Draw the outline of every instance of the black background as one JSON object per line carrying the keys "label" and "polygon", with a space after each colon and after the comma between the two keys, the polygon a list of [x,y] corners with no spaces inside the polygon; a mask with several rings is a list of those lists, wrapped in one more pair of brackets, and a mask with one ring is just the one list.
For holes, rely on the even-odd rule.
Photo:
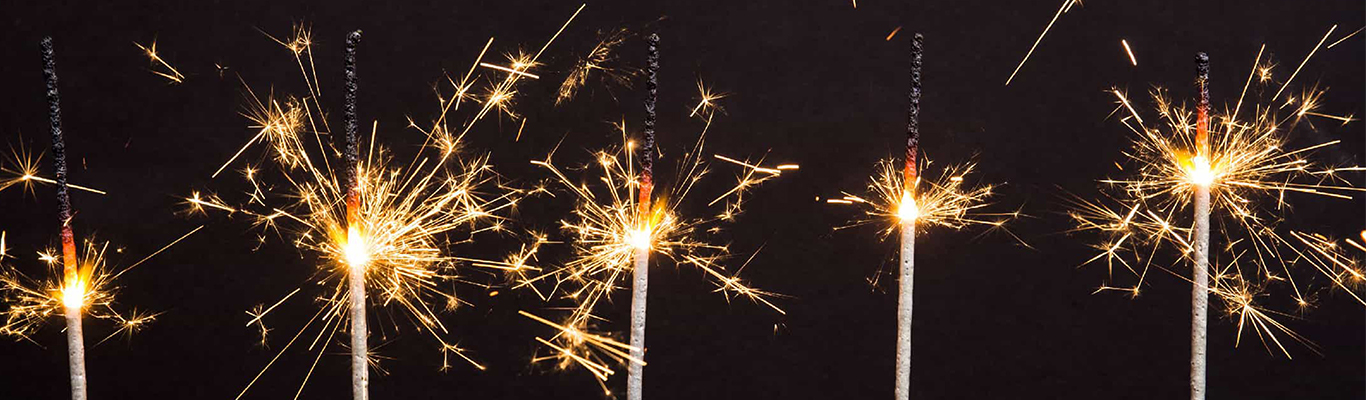
{"label": "black background", "polygon": [[[1078,268],[1096,237],[1068,237],[1059,197],[1066,191],[1092,197],[1126,142],[1126,130],[1111,117],[1113,85],[1138,94],[1157,83],[1187,98],[1195,51],[1212,55],[1215,105],[1231,102],[1262,42],[1278,61],[1283,80],[1333,23],[1335,39],[1364,25],[1359,1],[1092,1],[1063,15],[1010,86],[1001,85],[1058,6],[1058,1],[860,1],[801,2],[592,2],[547,53],[543,80],[523,83],[519,110],[529,118],[522,140],[514,142],[516,121],[484,121],[471,136],[471,149],[487,149],[502,173],[523,183],[545,177],[526,164],[565,139],[559,158],[569,162],[617,141],[609,122],[641,120],[640,91],[615,89],[619,103],[600,86],[560,109],[550,105],[565,66],[593,45],[595,30],[621,27],[662,34],[660,146],[680,152],[702,126],[687,116],[699,77],[730,96],[707,145],[720,153],[802,163],[802,170],[762,187],[728,237],[741,254],[766,245],[744,276],[758,287],[796,297],[780,301],[786,316],[746,302],[727,303],[696,270],[660,266],[652,276],[646,392],[650,398],[887,398],[892,388],[895,288],[868,282],[893,259],[892,244],[878,242],[874,228],[832,232],[853,214],[815,199],[862,188],[877,159],[899,154],[903,133],[909,33],[927,35],[921,146],[935,160],[981,159],[981,176],[1002,183],[1001,209],[1022,205],[1029,217],[1011,228],[1036,248],[1023,248],[1006,235],[940,231],[918,240],[912,392],[915,398],[1178,398],[1186,394],[1190,287],[1169,275],[1155,275],[1140,298],[1090,293],[1106,278],[1103,267]],[[93,346],[113,328],[103,321],[86,321],[91,398],[227,398],[239,392],[314,308],[297,297],[267,319],[275,330],[270,350],[260,347],[243,311],[275,300],[307,280],[314,267],[284,240],[274,239],[254,253],[256,234],[240,219],[181,215],[183,197],[196,188],[236,194],[238,181],[207,178],[251,134],[241,116],[243,80],[256,89],[298,94],[304,89],[291,56],[255,29],[283,37],[295,21],[312,24],[324,104],[340,119],[341,44],[350,29],[366,30],[360,54],[362,120],[380,122],[382,143],[406,152],[421,142],[404,118],[431,119],[443,71],[462,73],[490,35],[498,53],[539,46],[579,5],[571,2],[490,1],[264,3],[259,2],[14,2],[0,8],[0,135],[8,146],[47,150],[49,141],[37,40],[55,36],[72,182],[108,189],[108,197],[74,192],[77,236],[95,234],[123,246],[126,264],[203,223],[207,229],[124,277],[119,303],[165,313],[143,333]],[[515,312],[546,309],[533,295],[461,288],[472,306],[447,316],[459,343],[490,368],[481,372],[461,363],[442,373],[433,342],[410,330],[382,334],[385,375],[372,375],[372,398],[598,398],[602,394],[588,373],[528,364],[545,329]],[[1296,344],[1291,361],[1250,339],[1235,349],[1235,325],[1224,319],[1210,324],[1210,398],[1360,398],[1365,384],[1366,336],[1362,306],[1339,294],[1326,293],[1317,308],[1288,324],[1323,347],[1322,356]],[[0,343],[0,398],[62,398],[68,389],[60,322],[55,320],[32,340]],[[14,188],[0,194],[0,229],[8,230],[9,266],[40,274],[34,251],[54,242],[57,232],[51,186],[38,186],[34,197]],[[1363,115],[1363,38],[1359,35],[1312,58],[1295,84],[1329,86],[1324,112]],[[1363,217],[1361,201],[1305,202],[1297,212],[1299,226],[1339,237],[1356,235]],[[292,350],[248,394],[248,398],[286,398],[293,395],[312,358]],[[344,398],[350,391],[344,348],[332,346],[303,392],[303,398]],[[1323,122],[1317,135],[1344,140],[1340,148],[1322,154],[1333,163],[1361,163],[1362,125]],[[177,86],[149,73],[147,59],[132,45],[156,39],[163,56],[189,77]],[[563,204],[544,200],[522,209],[514,229],[551,229]],[[515,237],[494,238],[459,251],[495,258],[515,249]],[[607,311],[615,331],[627,329],[626,300]],[[645,48],[638,38],[621,50],[637,66]],[[1118,42],[1130,42],[1140,64],[1131,66]],[[624,393],[624,370],[607,384]],[[696,200],[683,212],[708,213]],[[213,64],[229,67],[221,79]]]}

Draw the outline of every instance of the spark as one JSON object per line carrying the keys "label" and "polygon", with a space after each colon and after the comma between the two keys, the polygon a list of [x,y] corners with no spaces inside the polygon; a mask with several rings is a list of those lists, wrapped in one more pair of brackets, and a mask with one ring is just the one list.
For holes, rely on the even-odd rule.
{"label": "spark", "polygon": [[698,79],[697,86],[699,93],[699,103],[690,111],[689,117],[697,116],[700,112],[707,115],[724,110],[714,101],[730,96],[726,93],[715,93],[708,89],[702,81]]}
{"label": "spark", "polygon": [[134,42],[135,46],[142,50],[148,57],[150,61],[161,66],[167,70],[166,72],[151,70],[152,73],[167,79],[174,83],[182,83],[185,77],[181,73],[162,58],[157,52],[156,48],[157,44],[154,40],[148,47]]}
{"label": "spark", "polygon": [[1337,25],[1333,25],[1325,34],[1323,37],[1315,46],[1286,81],[1276,93],[1269,101],[1275,101],[1284,91],[1307,63],[1323,44],[1337,27]]}
{"label": "spark", "polygon": [[[122,275],[179,243],[200,229],[196,228],[140,260],[125,267],[115,268],[109,265],[110,251],[121,252],[116,248],[111,249],[111,242],[90,239],[82,242],[76,263],[78,271],[68,278],[55,250],[39,251],[39,260],[45,264],[48,271],[40,276],[31,276],[12,266],[0,265],[0,302],[8,306],[2,313],[4,321],[0,328],[0,334],[27,340],[51,318],[65,315],[66,310],[78,310],[85,316],[114,322],[118,328],[104,340],[121,333],[134,333],[149,324],[158,314],[145,314],[134,311],[126,314],[117,312],[114,302],[119,289],[117,282]],[[4,235],[0,233],[0,248],[4,247]]]}
{"label": "spark", "polygon": [[[57,184],[54,180],[47,178],[38,175],[42,154],[32,154],[21,148],[12,150],[9,162],[0,164],[0,172],[11,176],[0,181],[0,191],[19,184],[24,187],[23,191],[32,193],[32,182],[47,184]],[[69,188],[107,196],[105,191],[93,188],[68,183]]]}
{"label": "spark", "polygon": [[[582,5],[535,55],[509,56],[510,68],[491,64],[482,60],[493,42],[490,38],[462,78],[446,77],[454,94],[438,92],[438,111],[432,122],[421,126],[410,120],[408,126],[426,139],[412,159],[399,163],[385,146],[377,145],[378,121],[372,127],[368,151],[363,149],[356,166],[356,188],[348,187],[341,164],[329,159],[340,155],[324,138],[328,135],[318,76],[313,68],[311,32],[297,24],[290,40],[267,36],[290,51],[308,90],[302,97],[259,95],[248,87],[246,116],[254,133],[215,173],[215,177],[255,147],[263,147],[275,167],[272,174],[250,165],[243,175],[251,188],[244,201],[229,203],[212,194],[193,193],[186,201],[193,212],[216,210],[246,216],[256,226],[279,230],[291,236],[290,243],[315,259],[316,276],[269,307],[251,309],[249,325],[257,324],[264,344],[268,332],[263,319],[303,289],[316,290],[317,311],[242,390],[239,399],[290,349],[302,345],[315,356],[299,388],[300,394],[337,333],[348,326],[350,294],[347,276],[354,270],[360,271],[371,307],[394,314],[395,330],[400,316],[413,322],[417,331],[435,341],[445,370],[452,354],[479,369],[484,369],[449,338],[453,332],[439,316],[462,305],[455,284],[481,285],[471,280],[466,274],[499,271],[497,262],[469,259],[455,254],[457,245],[471,242],[477,234],[501,232],[505,220],[524,195],[523,191],[502,185],[486,154],[467,154],[463,135],[492,112],[509,113],[519,78],[534,78],[537,59],[582,9]],[[481,102],[468,117],[456,118],[451,114],[465,101]],[[475,73],[481,65],[501,76],[487,76],[488,89],[474,88],[485,77]],[[488,96],[481,100],[470,95],[475,90],[487,90]],[[355,191],[358,201],[347,202],[349,191]],[[368,354],[373,366],[378,355]]]}
{"label": "spark", "polygon": [[1137,66],[1137,62],[1135,57],[1129,45],[1126,40],[1122,39],[1121,43],[1133,66]]}
{"label": "spark", "polygon": [[[1313,346],[1276,319],[1286,315],[1263,307],[1258,301],[1279,287],[1288,286],[1291,299],[1302,307],[1310,306],[1308,280],[1298,276],[1293,266],[1306,262],[1343,289],[1345,265],[1331,261],[1330,246],[1312,239],[1309,234],[1280,227],[1288,221],[1289,197],[1300,194],[1346,200],[1361,189],[1352,187],[1344,174],[1364,170],[1354,166],[1320,166],[1310,158],[1315,152],[1337,144],[1336,139],[1293,148],[1291,136],[1298,124],[1312,117],[1347,122],[1352,118],[1317,113],[1319,89],[1289,99],[1299,106],[1278,114],[1278,94],[1245,108],[1242,102],[1257,75],[1256,85],[1266,85],[1274,65],[1263,59],[1264,45],[1257,55],[1236,107],[1223,113],[1211,112],[1208,149],[1199,148],[1194,112],[1170,100],[1162,88],[1150,92],[1157,123],[1151,126],[1118,88],[1112,91],[1129,115],[1119,121],[1131,131],[1132,147],[1124,152],[1123,176],[1101,180],[1102,201],[1073,199],[1069,215],[1075,225],[1072,232],[1096,232],[1104,238],[1093,246],[1098,253],[1081,264],[1102,263],[1109,270],[1107,281],[1098,291],[1118,291],[1136,296],[1152,270],[1157,269],[1191,281],[1174,266],[1191,261],[1194,250],[1192,220],[1186,213],[1197,187],[1208,187],[1211,194],[1211,217],[1226,245],[1210,249],[1218,256],[1210,265],[1210,294],[1224,302],[1230,319],[1237,321],[1239,340],[1245,332],[1254,333],[1270,351],[1291,355],[1278,337],[1286,337]],[[1116,268],[1134,277],[1132,285],[1117,285]],[[1162,257],[1164,248],[1177,256],[1173,258]]]}
{"label": "spark", "polygon": [[1067,12],[1075,4],[1080,4],[1080,0],[1064,0],[1062,5],[1054,16],[1046,26],[1024,57],[1004,84],[1008,86],[1013,79],[1041,42],[1044,37],[1061,15]]}
{"label": "spark", "polygon": [[523,65],[514,64],[514,68],[505,67],[482,62],[478,65],[485,67],[520,75],[534,79],[540,79],[538,75],[533,74],[521,71],[527,67]]}
{"label": "spark", "polygon": [[[884,224],[880,237],[886,238],[899,229],[903,220],[913,220],[919,230],[934,226],[957,230],[974,225],[1003,228],[1005,223],[1020,215],[1014,212],[1008,213],[984,212],[994,194],[994,185],[973,186],[964,183],[964,177],[972,175],[977,166],[973,162],[940,169],[939,175],[930,180],[919,174],[913,183],[904,182],[905,176],[901,167],[904,163],[890,158],[877,163],[877,172],[867,185],[867,197],[845,192],[842,198],[825,200],[829,204],[857,206],[862,209],[866,215],[836,229],[843,229],[872,224]],[[932,163],[925,160],[918,170],[927,172]]]}
{"label": "spark", "polygon": [[1359,33],[1364,29],[1366,29],[1366,27],[1363,27],[1347,35],[1327,46],[1323,49],[1330,49],[1339,44],[1354,36]]}
{"label": "spark", "polygon": [[899,26],[895,28],[886,36],[885,41],[890,41],[902,28],[902,26]]}
{"label": "spark", "polygon": [[552,241],[544,235],[532,235],[534,240],[519,253],[508,258],[521,266],[544,246],[563,242],[572,247],[575,255],[560,264],[545,260],[549,267],[521,267],[510,271],[517,288],[531,290],[547,301],[558,296],[575,303],[567,316],[557,323],[523,312],[526,316],[556,329],[555,335],[537,340],[554,351],[549,356],[537,357],[537,361],[556,361],[561,369],[578,364],[602,380],[612,373],[612,365],[643,361],[631,359],[629,346],[603,335],[593,334],[596,322],[605,320],[597,310],[632,276],[633,258],[638,250],[643,248],[676,264],[692,266],[702,272],[727,299],[744,298],[783,313],[770,299],[778,295],[751,287],[724,265],[732,252],[728,245],[717,243],[716,234],[741,213],[748,191],[797,167],[786,163],[782,169],[763,166],[762,160],[750,161],[714,154],[711,158],[738,169],[735,182],[706,205],[719,208],[713,216],[697,218],[684,216],[680,210],[694,190],[712,172],[704,151],[705,134],[711,122],[710,116],[693,148],[679,161],[675,183],[645,207],[641,204],[639,171],[634,170],[633,147],[626,139],[625,124],[620,126],[624,145],[614,150],[592,152],[592,161],[580,169],[588,174],[582,183],[573,179],[549,157],[530,162],[549,173],[558,191],[569,192],[576,206],[560,223],[560,230],[568,237],[563,241]]}
{"label": "spark", "polygon": [[555,105],[559,105],[575,97],[579,90],[589,82],[590,77],[597,75],[601,81],[609,88],[613,85],[629,89],[632,85],[632,79],[641,74],[638,69],[622,65],[617,51],[618,47],[634,35],[624,28],[619,28],[614,30],[598,32],[598,41],[590,51],[576,62],[559,87]]}

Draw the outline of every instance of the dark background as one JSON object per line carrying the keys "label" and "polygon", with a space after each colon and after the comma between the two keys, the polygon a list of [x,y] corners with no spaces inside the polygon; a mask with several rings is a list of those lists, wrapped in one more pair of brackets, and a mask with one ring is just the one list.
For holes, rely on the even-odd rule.
{"label": "dark background", "polygon": [[[1189,286],[1167,274],[1154,275],[1141,298],[1091,293],[1106,277],[1103,267],[1079,268],[1097,237],[1066,235],[1060,193],[1096,196],[1096,180],[1112,173],[1126,140],[1126,130],[1112,117],[1114,85],[1138,94],[1157,83],[1188,99],[1195,51],[1211,53],[1215,105],[1232,102],[1259,45],[1266,42],[1283,80],[1333,23],[1333,41],[1364,25],[1360,1],[1092,1],[1063,15],[1010,87],[1002,84],[1059,5],[1057,1],[860,1],[825,0],[805,2],[592,2],[547,53],[542,80],[523,83],[519,110],[529,118],[522,140],[514,142],[515,120],[484,121],[471,136],[471,149],[488,149],[501,172],[522,183],[545,177],[525,164],[565,140],[559,158],[569,161],[617,141],[609,123],[623,119],[639,128],[641,92],[616,88],[618,102],[600,85],[559,109],[550,105],[565,66],[592,46],[596,30],[620,27],[662,33],[660,146],[677,154],[692,140],[701,123],[685,115],[696,99],[696,78],[732,94],[711,132],[709,147],[721,153],[803,164],[801,171],[761,187],[728,237],[740,254],[767,245],[743,275],[760,288],[794,296],[780,301],[786,316],[743,301],[727,303],[696,270],[661,265],[651,277],[647,394],[651,398],[887,398],[892,392],[895,306],[893,279],[869,283],[894,258],[893,244],[878,242],[874,228],[833,232],[854,213],[815,200],[862,187],[878,158],[899,154],[904,135],[908,37],[916,30],[927,35],[922,145],[936,161],[979,157],[981,177],[1004,183],[999,208],[1022,206],[1032,216],[1011,227],[1035,248],[1023,248],[1007,235],[940,231],[919,239],[912,388],[913,398],[1179,398],[1187,394]],[[7,146],[46,150],[49,144],[38,44],[43,35],[55,36],[72,182],[108,189],[108,197],[74,192],[77,236],[95,234],[123,246],[125,265],[202,223],[208,228],[123,278],[120,305],[165,313],[145,332],[93,346],[113,328],[105,321],[86,320],[91,398],[228,398],[239,392],[314,308],[297,297],[267,319],[274,331],[270,349],[261,348],[244,310],[274,301],[309,279],[314,267],[284,240],[274,239],[254,252],[256,233],[241,219],[178,215],[190,190],[209,189],[233,195],[238,180],[207,177],[252,134],[241,115],[243,80],[259,91],[299,94],[304,90],[290,55],[255,29],[284,37],[296,21],[312,24],[325,104],[340,123],[341,48],[346,31],[362,28],[360,117],[389,129],[382,143],[406,152],[422,142],[403,119],[430,120],[443,71],[462,73],[490,35],[497,53],[537,48],[579,5],[571,2],[461,1],[292,4],[124,1],[120,2],[30,2],[0,6],[0,135]],[[484,289],[464,287],[461,295],[475,305],[447,316],[457,341],[490,368],[481,372],[461,363],[442,373],[434,343],[409,329],[377,338],[388,375],[372,375],[373,398],[599,398],[602,393],[587,372],[527,364],[547,330],[515,313],[547,307],[525,292],[489,297]],[[1287,324],[1322,346],[1322,355],[1292,345],[1292,361],[1248,338],[1236,349],[1234,323],[1221,319],[1210,324],[1210,398],[1360,398],[1366,385],[1366,311],[1344,295],[1325,292],[1317,308]],[[67,395],[67,365],[58,320],[32,339],[0,343],[0,398],[61,398]],[[57,238],[53,189],[39,185],[34,196],[13,188],[0,194],[0,228],[9,232],[10,266],[41,274],[34,252]],[[1363,38],[1359,35],[1312,58],[1294,84],[1328,86],[1324,112],[1362,116]],[[1342,238],[1362,229],[1362,202],[1304,202],[1297,212],[1299,226]],[[350,393],[344,347],[333,345],[303,392],[303,398],[343,398]],[[248,398],[287,398],[294,393],[312,358],[292,350],[249,393]],[[1316,134],[1344,142],[1324,155],[1332,163],[1362,163],[1362,124],[1321,123]],[[147,59],[132,45],[156,39],[163,56],[189,77],[177,86],[149,73]],[[551,229],[564,203],[543,200],[522,208],[516,229]],[[515,236],[496,237],[459,251],[493,258],[515,249]],[[623,300],[607,311],[612,331],[625,332],[629,320]],[[636,38],[621,51],[637,67],[645,47]],[[1131,66],[1118,42],[1127,38],[1140,64]],[[624,393],[624,368],[607,385]],[[683,212],[708,213],[696,200]],[[229,67],[221,79],[213,64]]]}

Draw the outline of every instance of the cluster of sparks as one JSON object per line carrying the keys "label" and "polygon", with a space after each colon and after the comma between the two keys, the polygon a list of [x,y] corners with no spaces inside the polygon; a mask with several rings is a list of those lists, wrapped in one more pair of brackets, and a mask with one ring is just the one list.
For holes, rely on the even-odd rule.
{"label": "cluster of sparks", "polygon": [[594,78],[607,84],[628,88],[632,87],[632,80],[639,75],[639,70],[631,67],[622,65],[617,48],[635,35],[623,27],[611,30],[599,32],[599,39],[590,51],[576,62],[559,87],[556,104],[561,104],[575,97],[579,91]]}
{"label": "cluster of sparks", "polygon": [[[64,316],[67,310],[78,310],[84,315],[113,322],[117,328],[100,342],[105,341],[120,334],[133,334],[149,324],[160,314],[137,311],[117,312],[114,298],[118,290],[117,277],[144,263],[198,231],[201,227],[193,230],[148,256],[126,267],[115,268],[108,265],[108,252],[123,253],[121,248],[111,248],[111,242],[89,239],[82,241],[76,262],[77,270],[73,276],[66,275],[60,250],[48,249],[37,253],[37,260],[46,265],[48,272],[41,274],[26,274],[18,267],[11,265],[9,259],[15,259],[6,246],[6,234],[0,231],[0,304],[7,306],[1,313],[5,319],[0,328],[0,334],[31,341],[30,335],[41,329],[50,317]],[[10,160],[0,167],[0,171],[11,176],[0,181],[0,190],[20,185],[25,193],[33,193],[35,183],[56,185],[54,180],[40,176],[38,169],[43,156],[21,149],[12,152]],[[68,183],[68,188],[104,195],[106,191]]]}
{"label": "cluster of sparks", "polygon": [[[57,181],[39,175],[39,166],[42,160],[42,153],[34,154],[21,147],[12,151],[11,156],[6,162],[0,164],[0,172],[7,176],[0,180],[0,191],[16,186],[21,186],[24,192],[33,194],[33,188],[35,183],[55,185]],[[106,196],[106,191],[98,189],[69,183],[68,188]]]}
{"label": "cluster of sparks", "polygon": [[[575,304],[559,324],[523,311],[523,315],[557,330],[553,336],[537,339],[553,351],[534,360],[553,362],[561,369],[579,365],[595,375],[605,393],[610,393],[604,383],[613,372],[613,365],[645,362],[630,356],[631,346],[609,336],[591,333],[602,320],[600,306],[610,301],[612,293],[630,282],[638,249],[645,249],[678,265],[691,265],[704,273],[728,299],[742,297],[783,312],[769,299],[776,295],[750,286],[737,276],[744,266],[732,269],[725,265],[732,252],[715,238],[725,225],[741,214],[748,190],[799,167],[793,163],[764,167],[761,160],[752,162],[714,154],[711,159],[739,168],[734,184],[705,204],[721,209],[713,216],[701,218],[685,217],[678,209],[711,171],[704,149],[705,126],[692,149],[681,156],[674,185],[666,192],[655,191],[655,200],[641,200],[641,173],[635,169],[634,146],[627,139],[625,124],[619,126],[625,147],[593,153],[595,161],[575,170],[587,172],[586,182],[575,181],[548,158],[531,162],[553,175],[547,193],[567,192],[576,206],[559,224],[567,240],[553,242],[547,234],[534,234],[534,242],[506,262],[514,267],[518,286],[534,291],[545,300],[563,296]],[[573,249],[573,257],[551,267],[534,266],[539,248],[550,243],[568,243]],[[705,119],[708,128],[716,112],[713,107],[692,111]]]}
{"label": "cluster of sparks", "polygon": [[[122,253],[122,248],[112,248],[109,241],[83,240],[77,262],[78,272],[72,277],[65,276],[60,251],[48,250],[38,253],[38,259],[47,265],[47,273],[35,276],[28,275],[16,268],[0,266],[0,297],[7,308],[3,313],[5,320],[0,327],[0,334],[31,340],[30,335],[42,328],[50,318],[63,315],[70,310],[78,310],[85,316],[112,321],[118,327],[100,342],[105,341],[120,334],[133,334],[155,320],[159,313],[147,313],[136,310],[120,313],[115,309],[115,297],[119,289],[116,282],[121,275],[143,263],[200,230],[196,228],[158,251],[127,267],[115,270],[107,264],[109,252]],[[10,257],[4,247],[3,234],[0,234],[0,263]]]}
{"label": "cluster of sparks", "polygon": [[[870,181],[867,187],[867,195],[861,196],[846,192],[842,197],[827,199],[827,204],[852,205],[863,208],[866,216],[840,228],[846,228],[871,224],[886,224],[881,233],[884,238],[899,230],[903,221],[913,221],[918,230],[936,226],[954,229],[960,229],[973,225],[985,226],[993,229],[1001,229],[1008,220],[1021,216],[1019,212],[1002,213],[982,212],[993,203],[989,201],[993,194],[994,186],[989,184],[976,186],[963,183],[976,167],[974,162],[942,168],[938,177],[930,179],[917,175],[914,182],[907,183],[899,160],[888,159],[877,163],[878,172]],[[933,163],[927,161],[919,170],[924,171]]]}
{"label": "cluster of sparks", "polygon": [[[1314,297],[1306,280],[1291,273],[1305,263],[1359,301],[1363,301],[1351,288],[1363,276],[1334,241],[1313,233],[1282,229],[1282,212],[1288,209],[1287,197],[1299,194],[1348,200],[1356,189],[1342,176],[1344,172],[1361,171],[1360,167],[1321,167],[1308,158],[1315,152],[1339,143],[1335,140],[1294,148],[1289,134],[1300,124],[1313,126],[1309,118],[1321,118],[1345,124],[1354,118],[1337,116],[1317,112],[1323,91],[1315,87],[1297,96],[1280,97],[1304,63],[1282,83],[1273,79],[1274,64],[1264,55],[1262,46],[1235,106],[1221,114],[1211,113],[1209,148],[1200,150],[1193,111],[1172,102],[1161,88],[1151,92],[1157,117],[1144,119],[1124,92],[1113,90],[1124,116],[1120,121],[1133,132],[1133,147],[1126,152],[1125,177],[1101,181],[1104,189],[1113,189],[1103,201],[1076,200],[1070,215],[1076,224],[1075,231],[1099,231],[1106,239],[1095,247],[1100,251],[1085,264],[1105,262],[1113,282],[1116,268],[1136,275],[1134,284],[1120,287],[1111,281],[1098,290],[1138,294],[1153,267],[1190,280],[1163,263],[1159,250],[1166,248],[1181,256],[1169,263],[1189,262],[1194,252],[1189,207],[1197,187],[1210,188],[1212,216],[1224,246],[1213,251],[1225,257],[1211,262],[1211,293],[1225,302],[1229,317],[1237,321],[1239,340],[1246,329],[1290,356],[1277,334],[1312,345],[1274,318],[1285,315],[1259,305],[1272,286],[1289,285],[1292,299],[1300,308],[1310,307]],[[1278,82],[1281,87],[1263,101],[1244,101],[1249,91],[1269,93]],[[1309,57],[1324,44],[1321,40]]]}
{"label": "cluster of sparks", "polygon": [[[216,195],[196,193],[186,200],[192,212],[220,211],[248,216],[258,226],[292,232],[295,247],[317,257],[317,278],[310,280],[322,289],[314,299],[321,307],[243,390],[242,395],[290,348],[311,330],[308,351],[315,352],[314,368],[337,332],[347,325],[350,300],[347,283],[350,269],[364,268],[364,281],[371,305],[397,310],[439,343],[445,370],[452,354],[483,370],[447,337],[451,330],[437,315],[463,305],[453,288],[456,283],[475,284],[464,277],[466,267],[503,269],[501,264],[454,256],[452,248],[480,233],[504,230],[505,214],[514,208],[525,192],[501,185],[486,156],[463,156],[463,139],[475,123],[490,114],[506,113],[517,92],[516,85],[522,77],[536,78],[529,71],[541,54],[510,56],[508,67],[483,61],[493,39],[489,40],[468,71],[461,77],[447,77],[454,94],[440,95],[439,114],[429,126],[408,125],[426,136],[422,150],[404,165],[392,162],[394,157],[382,147],[376,147],[377,122],[371,132],[368,149],[357,163],[355,220],[348,220],[344,167],[328,158],[339,151],[325,141],[329,131],[318,100],[321,95],[312,60],[313,46],[307,29],[299,26],[289,40],[274,39],[292,53],[310,91],[306,98],[260,99],[250,91],[251,103],[246,115],[257,132],[214,176],[218,175],[256,143],[269,147],[263,158],[275,162],[280,180],[268,181],[256,166],[248,165],[241,172],[251,186],[242,205],[229,205]],[[299,292],[297,288],[269,307],[255,307],[247,326],[258,325],[264,343],[270,330],[263,322],[268,313]],[[461,123],[452,114],[463,106],[476,110]],[[485,93],[475,83],[486,79],[489,84]],[[283,181],[284,195],[271,189]],[[271,205],[278,198],[288,199],[287,205]],[[373,365],[378,356],[367,354]],[[487,77],[476,71],[492,71]]]}

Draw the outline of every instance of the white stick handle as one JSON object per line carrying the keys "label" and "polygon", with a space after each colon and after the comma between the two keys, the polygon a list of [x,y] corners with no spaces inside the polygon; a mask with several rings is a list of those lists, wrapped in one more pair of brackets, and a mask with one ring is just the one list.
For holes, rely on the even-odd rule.
{"label": "white stick handle", "polygon": [[82,317],[82,311],[80,306],[67,307],[65,311],[67,327],[67,339],[71,386],[71,396],[73,400],[87,400],[87,388],[85,362],[85,354],[83,342]]}
{"label": "white stick handle", "polygon": [[1209,187],[1201,185],[1196,188],[1194,205],[1195,209],[1195,247],[1194,251],[1195,263],[1193,270],[1192,308],[1190,376],[1191,400],[1204,400],[1206,389],[1206,368],[1209,280],[1209,256],[1210,192]]}
{"label": "white stick handle", "polygon": [[913,220],[902,221],[901,230],[901,244],[899,282],[897,343],[896,348],[896,386],[894,392],[896,400],[905,400],[909,399],[911,356],[912,305],[913,295],[915,228]]}
{"label": "white stick handle", "polygon": [[351,266],[349,273],[349,283],[351,334],[351,360],[353,395],[353,400],[368,400],[368,333],[366,311],[366,298],[364,278],[365,268],[358,266]]}
{"label": "white stick handle", "polygon": [[[632,298],[631,307],[630,356],[635,360],[644,361],[645,357],[645,342],[649,264],[649,248],[642,248],[637,250],[634,258]],[[643,364],[631,360],[628,365],[627,400],[641,400],[643,395]]]}

